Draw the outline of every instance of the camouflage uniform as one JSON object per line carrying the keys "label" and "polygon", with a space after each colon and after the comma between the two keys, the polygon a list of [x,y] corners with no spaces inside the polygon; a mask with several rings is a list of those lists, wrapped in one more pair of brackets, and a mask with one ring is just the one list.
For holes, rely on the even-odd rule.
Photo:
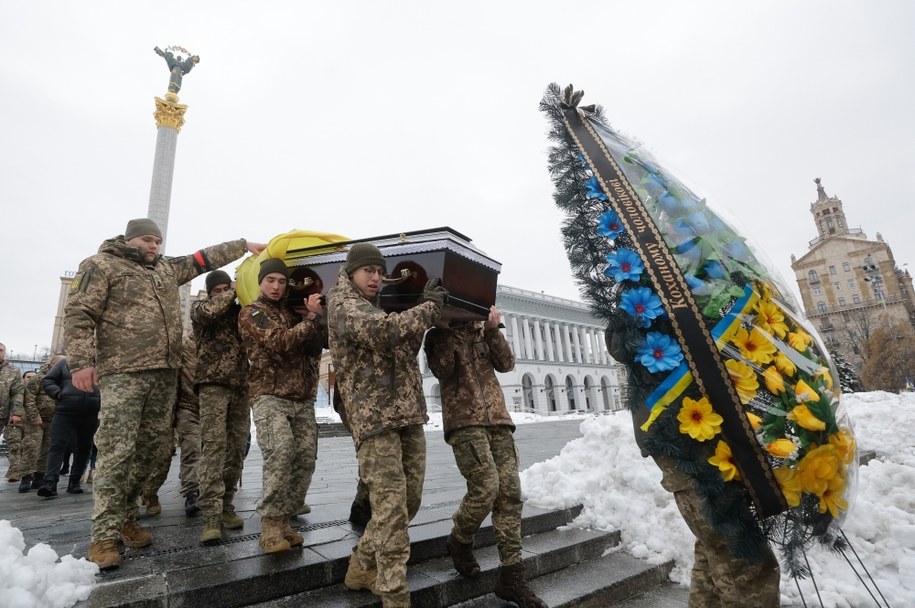
{"label": "camouflage uniform", "polygon": [[8,424],[13,407],[21,408],[23,403],[23,388],[22,377],[17,368],[4,359],[0,363],[0,426],[6,439],[9,450],[8,454],[10,465],[6,475],[7,479],[15,479],[14,464],[13,460],[18,452],[18,445],[21,438],[21,426]]}
{"label": "camouflage uniform", "polygon": [[726,540],[718,534],[705,517],[703,502],[694,488],[695,481],[679,470],[674,459],[663,456],[654,456],[655,460],[662,472],[662,486],[674,496],[678,509],[696,539],[694,549],[694,565],[692,569],[688,603],[689,608],[777,608],[780,604],[780,577],[779,564],[771,548],[767,547],[759,560],[751,562],[733,556]]}
{"label": "camouflage uniform", "polygon": [[285,302],[274,302],[262,296],[258,300],[243,308],[239,316],[239,329],[243,345],[250,361],[248,382],[258,439],[263,455],[263,497],[256,511],[263,517],[291,516],[301,505],[314,473],[317,453],[317,429],[314,410],[314,401],[317,391],[320,356],[327,341],[327,328],[322,318],[309,312],[304,319],[286,307]]}
{"label": "camouflage uniform", "polygon": [[230,290],[194,303],[191,314],[198,357],[198,363],[195,372],[195,383],[199,393],[201,428],[201,459],[197,470],[201,490],[198,505],[206,516],[222,514],[224,507],[232,510],[234,497],[242,473],[246,443],[250,429],[250,405],[248,401],[246,380],[248,364],[238,327],[238,318],[241,307],[235,302],[236,291]]}
{"label": "camouflage uniform", "polygon": [[121,527],[130,517],[160,444],[170,436],[168,414],[175,402],[177,391],[177,371],[181,366],[181,322],[178,287],[202,273],[224,265],[245,254],[245,240],[238,240],[210,247],[188,256],[173,258],[159,257],[147,264],[138,249],[127,245],[122,235],[104,242],[97,254],[83,261],[71,286],[64,322],[69,365],[72,373],[94,365],[99,376],[102,399],[99,428],[95,440],[99,453],[95,480],[92,541],[117,539]]}
{"label": "camouflage uniform", "polygon": [[505,405],[504,394],[494,372],[510,372],[514,367],[514,357],[506,339],[497,328],[483,330],[481,324],[466,323],[448,329],[434,328],[426,335],[425,350],[430,369],[440,382],[445,440],[452,446],[458,467],[467,482],[467,492],[453,518],[452,534],[461,544],[472,544],[477,530],[491,511],[502,566],[508,566],[521,561],[521,525],[522,505],[517,453],[512,434],[515,427]]}
{"label": "camouflage uniform", "polygon": [[[711,525],[705,515],[706,508],[696,489],[696,481],[678,468],[676,459],[667,456],[650,453],[647,434],[639,428],[648,420],[651,411],[637,403],[631,410],[635,440],[643,457],[651,456],[662,472],[661,486],[673,495],[678,509],[696,539],[694,547],[694,565],[692,570],[688,603],[689,608],[767,608],[780,606],[780,578],[779,563],[768,545],[757,561],[750,561],[736,557],[732,553],[727,541]],[[618,361],[625,360],[625,350],[620,340],[608,329],[605,338],[609,353]],[[749,505],[735,505],[735,508],[749,509]],[[630,386],[635,382],[630,377]]]}
{"label": "camouflage uniform", "polygon": [[328,295],[329,340],[339,387],[343,395],[347,419],[356,445],[360,476],[369,488],[372,517],[355,550],[355,557],[365,570],[378,569],[376,587],[386,606],[408,606],[410,601],[406,578],[406,566],[409,555],[408,524],[420,505],[425,469],[425,439],[422,426],[428,419],[420,372],[416,359],[425,330],[433,325],[442,312],[439,304],[427,301],[401,313],[385,314],[376,301],[369,301],[355,287],[341,267],[337,284]]}
{"label": "camouflage uniform", "polygon": [[158,491],[166,480],[176,448],[180,448],[180,464],[179,475],[181,496],[185,497],[190,493],[198,491],[198,464],[200,452],[200,440],[201,432],[199,416],[198,398],[194,390],[194,375],[196,367],[196,345],[192,338],[185,337],[183,341],[182,364],[178,380],[177,402],[167,417],[169,425],[174,426],[173,440],[162,442],[160,451],[156,456],[152,466],[152,471],[145,483],[142,493],[144,497],[157,497]]}
{"label": "camouflage uniform", "polygon": [[38,372],[30,379],[25,387],[22,411],[14,408],[13,415],[18,415],[22,417],[22,437],[19,461],[16,472],[20,477],[37,473],[40,479],[45,473],[47,457],[51,442],[51,428],[56,402],[42,390],[41,381],[48,371],[49,367],[47,363],[42,365]]}

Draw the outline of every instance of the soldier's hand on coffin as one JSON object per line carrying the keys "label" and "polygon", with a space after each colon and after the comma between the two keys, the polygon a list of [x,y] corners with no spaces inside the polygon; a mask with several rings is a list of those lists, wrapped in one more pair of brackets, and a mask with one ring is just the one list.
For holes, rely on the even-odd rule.
{"label": "soldier's hand on coffin", "polygon": [[502,323],[501,318],[501,313],[495,306],[491,306],[487,320],[484,323],[484,329],[490,329],[497,328]]}
{"label": "soldier's hand on coffin", "polygon": [[259,254],[266,248],[266,244],[246,241],[246,247],[247,251],[255,255]]}
{"label": "soldier's hand on coffin", "polygon": [[325,316],[325,309],[321,302],[322,298],[321,294],[317,293],[310,294],[304,303],[307,310],[317,315],[321,316]]}
{"label": "soldier's hand on coffin", "polygon": [[437,278],[432,278],[425,284],[423,295],[423,301],[429,301],[434,302],[441,308],[443,307],[445,298],[446,298],[449,292],[441,284],[441,280]]}

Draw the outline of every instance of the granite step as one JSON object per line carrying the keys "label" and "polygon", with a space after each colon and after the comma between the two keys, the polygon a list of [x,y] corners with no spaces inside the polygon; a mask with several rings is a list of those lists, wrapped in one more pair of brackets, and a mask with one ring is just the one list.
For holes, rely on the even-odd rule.
{"label": "granite step", "polygon": [[[308,525],[292,525],[306,537],[306,546],[286,553],[270,556],[263,554],[258,547],[259,521],[248,521],[242,534],[227,534],[222,542],[210,547],[176,545],[162,529],[150,549],[128,550],[124,558],[132,563],[129,576],[124,569],[102,574],[100,584],[86,602],[81,602],[78,607],[173,608],[177,606],[223,606],[227,608],[250,605],[342,583],[350,554],[359,537],[359,531],[345,520],[331,520],[325,517]],[[412,564],[443,558],[445,540],[450,532],[453,505],[440,506],[421,510],[410,527]],[[569,523],[582,509],[576,508],[549,510],[525,508],[521,534],[534,537]],[[488,519],[477,536],[477,546],[494,550],[495,536]]]}
{"label": "granite step", "polygon": [[[408,570],[408,581],[413,605],[419,607],[454,606],[485,594],[493,588],[498,575],[499,559],[496,547],[490,545],[474,549],[474,553],[481,567],[479,578],[469,579],[457,575],[449,557],[439,557],[420,561]],[[541,532],[523,539],[525,568],[528,577],[533,579],[558,572],[565,572],[579,563],[589,563],[619,544],[619,533],[567,528]],[[380,600],[366,591],[355,592],[345,589],[341,582],[330,586],[313,589],[300,593],[253,605],[257,608],[359,608],[381,606]]]}
{"label": "granite step", "polygon": [[[610,606],[625,608],[686,608],[686,591],[679,588],[669,590],[670,597],[654,594],[654,589],[671,586],[668,577],[673,565],[671,561],[655,566],[620,551],[616,551],[535,578],[527,573],[531,588],[552,608],[604,608]],[[489,593],[468,601],[454,604],[455,608],[487,608],[512,605]],[[632,603],[634,599],[645,595],[646,591],[652,594],[648,601],[653,601],[660,597],[673,603]]]}

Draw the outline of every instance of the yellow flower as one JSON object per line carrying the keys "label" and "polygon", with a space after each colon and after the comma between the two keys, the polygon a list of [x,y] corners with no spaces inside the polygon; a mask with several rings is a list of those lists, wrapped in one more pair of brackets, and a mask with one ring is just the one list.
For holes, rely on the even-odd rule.
{"label": "yellow flower", "polygon": [[739,328],[731,342],[740,349],[743,357],[755,364],[765,364],[771,362],[777,350],[774,344],[757,328],[753,328],[749,331],[743,328]]}
{"label": "yellow flower", "polygon": [[758,312],[755,323],[759,328],[780,338],[784,338],[787,333],[788,328],[784,321],[784,315],[780,308],[775,304],[767,300],[761,300],[756,308]]}
{"label": "yellow flower", "polygon": [[826,424],[821,420],[805,405],[797,405],[787,414],[787,419],[794,421],[803,428],[812,431],[818,431],[825,430]]}
{"label": "yellow flower", "polygon": [[828,482],[837,476],[840,466],[839,459],[834,446],[828,444],[811,449],[798,464],[796,474],[803,490],[821,496],[825,493],[828,487]]}
{"label": "yellow flower", "polygon": [[779,458],[787,458],[796,450],[796,446],[790,439],[780,438],[768,444],[766,448],[769,453]]}
{"label": "yellow flower", "polygon": [[776,478],[789,506],[794,507],[799,505],[802,491],[800,481],[797,476],[795,470],[788,467],[779,467],[773,470]]}
{"label": "yellow flower", "polygon": [[684,434],[689,434],[692,438],[701,442],[711,439],[720,432],[720,426],[723,421],[722,417],[713,411],[712,407],[706,396],[697,401],[685,396],[680,412],[677,417],[680,422],[679,431]]}
{"label": "yellow flower", "polygon": [[850,434],[843,430],[841,430],[829,437],[829,444],[834,446],[838,456],[843,464],[849,464],[854,460],[855,450],[855,440]]}
{"label": "yellow flower", "polygon": [[819,512],[824,513],[828,510],[834,519],[839,516],[839,510],[847,510],[847,503],[844,498],[845,480],[840,477],[835,477],[828,481],[826,491],[820,496],[819,507]]}
{"label": "yellow flower", "polygon": [[799,329],[797,332],[790,332],[788,335],[788,344],[796,350],[801,352],[805,351],[812,342],[811,336],[805,332]]}
{"label": "yellow flower", "polygon": [[798,403],[803,403],[809,401],[819,401],[819,396],[817,391],[812,388],[804,381],[800,380],[795,386],[795,396]]}
{"label": "yellow flower", "polygon": [[765,369],[762,375],[767,389],[774,394],[781,394],[786,392],[784,381],[781,375],[775,366],[770,366]]}
{"label": "yellow flower", "polygon": [[746,412],[746,415],[750,422],[751,426],[755,430],[760,430],[763,424],[763,420],[755,414],[751,412]]}
{"label": "yellow flower", "polygon": [[796,367],[790,358],[779,351],[775,358],[775,364],[778,370],[785,376],[789,378],[793,377],[796,372]]}
{"label": "yellow flower", "polygon": [[744,362],[735,360],[727,360],[725,364],[728,370],[733,383],[740,399],[742,404],[747,404],[750,400],[756,396],[759,386],[754,370]]}
{"label": "yellow flower", "polygon": [[815,377],[817,379],[821,379],[828,389],[832,389],[833,385],[832,377],[829,369],[825,367],[822,367],[816,372]]}
{"label": "yellow flower", "polygon": [[728,445],[719,439],[714,456],[708,459],[708,463],[718,468],[725,481],[740,480],[740,475],[732,458],[732,454]]}

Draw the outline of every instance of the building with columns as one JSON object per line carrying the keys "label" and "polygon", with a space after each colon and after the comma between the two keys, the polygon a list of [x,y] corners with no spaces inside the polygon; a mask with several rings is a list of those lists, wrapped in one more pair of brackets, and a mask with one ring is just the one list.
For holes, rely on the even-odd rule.
{"label": "building with columns", "polygon": [[[604,341],[602,324],[584,303],[508,286],[500,285],[497,290],[496,305],[502,313],[504,332],[516,358],[516,365],[512,372],[497,375],[504,392],[509,409],[556,416],[574,410],[596,412],[621,409],[620,384],[624,368],[609,356]],[[431,409],[439,409],[441,404],[438,380],[432,374],[422,352],[420,360],[426,397]]]}
{"label": "building with columns", "polygon": [[820,333],[829,348],[860,369],[863,362],[861,349],[871,330],[879,324],[910,323],[915,327],[915,294],[910,273],[898,267],[890,247],[878,232],[875,240],[869,240],[861,228],[849,228],[841,200],[835,196],[829,196],[817,177],[817,199],[809,206],[819,235],[809,242],[808,252],[799,257],[792,255],[791,262],[806,314]]}

